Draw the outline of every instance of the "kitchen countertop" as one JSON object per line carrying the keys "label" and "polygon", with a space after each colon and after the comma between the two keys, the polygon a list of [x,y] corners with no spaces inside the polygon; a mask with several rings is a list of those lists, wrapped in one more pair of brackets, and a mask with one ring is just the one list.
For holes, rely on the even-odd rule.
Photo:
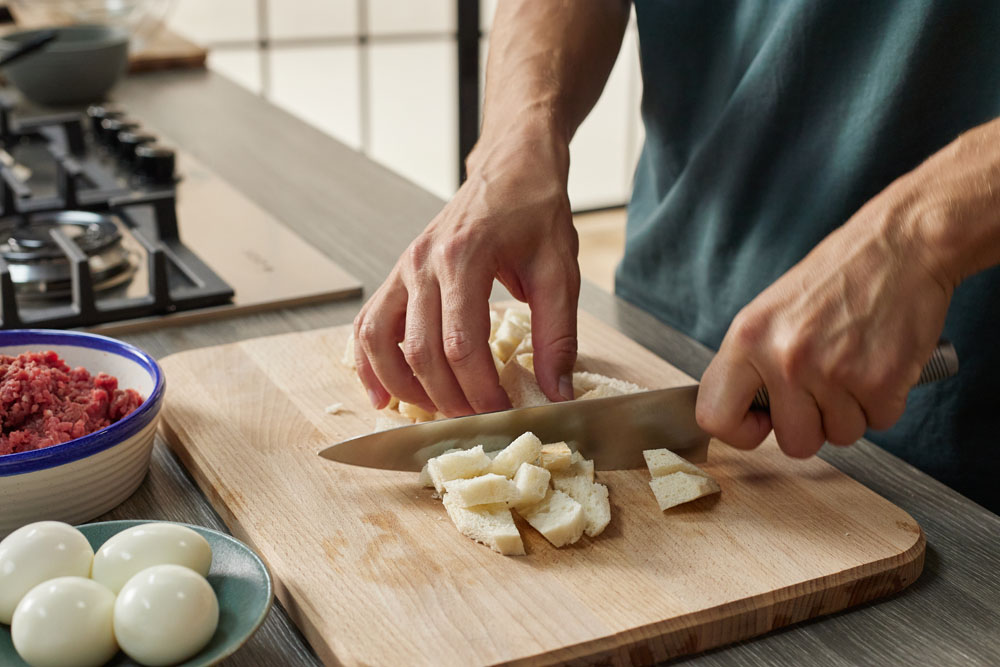
{"label": "kitchen countertop", "polygon": [[[373,292],[410,241],[441,207],[441,200],[227,80],[209,72],[166,72],[131,77],[117,88],[113,97],[133,114],[190,153],[360,279],[367,295]],[[679,659],[678,663],[704,665],[841,665],[880,664],[975,665],[1000,664],[1000,518],[872,444],[863,441],[850,448],[825,448],[820,456],[911,514],[924,529],[928,542],[924,572],[915,584],[891,598],[786,628],[752,640]],[[251,338],[349,323],[363,301],[357,299],[243,316],[120,336],[159,358],[179,351]],[[223,523],[158,435],[150,474],[134,496],[102,519],[135,518],[183,521],[225,530]],[[637,309],[586,283],[581,293],[581,306],[693,376],[699,377],[712,352]],[[314,665],[320,663],[278,604],[262,628],[226,665]]]}

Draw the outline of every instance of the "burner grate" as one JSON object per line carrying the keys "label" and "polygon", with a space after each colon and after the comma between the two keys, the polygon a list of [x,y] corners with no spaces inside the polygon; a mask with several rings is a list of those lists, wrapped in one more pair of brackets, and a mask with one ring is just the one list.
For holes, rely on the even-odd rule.
{"label": "burner grate", "polygon": [[[177,226],[173,153],[161,147],[126,156],[102,123],[103,132],[86,131],[81,114],[63,114],[19,121],[12,118],[10,101],[0,98],[0,206],[0,328],[40,327],[51,328],[83,327],[229,303],[234,290],[181,241]],[[116,288],[131,279],[126,251],[115,245],[126,235],[141,252],[146,283],[144,294]],[[13,155],[23,153],[31,158],[29,165],[19,161]],[[121,123],[134,136],[136,123]],[[156,140],[146,135],[141,147]]]}

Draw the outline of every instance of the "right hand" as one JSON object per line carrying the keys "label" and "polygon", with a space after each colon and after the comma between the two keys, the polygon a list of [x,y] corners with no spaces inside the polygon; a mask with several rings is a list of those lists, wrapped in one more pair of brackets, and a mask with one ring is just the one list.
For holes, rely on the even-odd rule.
{"label": "right hand", "polygon": [[543,128],[511,131],[495,142],[480,141],[469,160],[469,177],[449,203],[408,247],[384,282],[363,307],[354,322],[356,367],[374,407],[382,409],[392,396],[450,417],[506,409],[511,406],[499,380],[488,343],[490,330],[489,301],[494,278],[500,281],[516,299],[527,302],[531,310],[535,374],[546,396],[555,401],[573,398],[571,375],[577,352],[576,313],[580,282],[577,260],[578,242],[567,197],[568,144],[559,134]]}

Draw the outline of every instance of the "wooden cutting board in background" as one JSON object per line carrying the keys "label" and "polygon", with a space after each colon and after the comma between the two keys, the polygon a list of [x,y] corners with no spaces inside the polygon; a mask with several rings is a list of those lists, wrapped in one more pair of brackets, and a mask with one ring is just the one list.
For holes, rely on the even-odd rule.
{"label": "wooden cutting board in background", "polygon": [[[329,664],[547,664],[561,662],[645,664],[722,645],[893,593],[912,583],[922,570],[925,541],[921,529],[909,515],[817,458],[801,461],[783,457],[772,439],[748,454],[714,442],[706,469],[719,481],[723,493],[661,513],[643,471],[597,472],[610,491],[613,519],[604,534],[558,551],[530,529],[523,530],[527,556],[503,557],[459,534],[430,490],[419,487],[416,474],[355,468],[320,459],[316,452],[326,445],[371,430],[376,416],[352,372],[340,363],[349,327],[336,327],[184,352],[163,359],[169,386],[162,424],[169,442],[235,535],[251,544],[271,566],[280,600],[323,660]],[[580,367],[657,388],[689,383],[689,377],[594,318],[580,315]],[[325,406],[342,401],[344,412],[327,415]]]}

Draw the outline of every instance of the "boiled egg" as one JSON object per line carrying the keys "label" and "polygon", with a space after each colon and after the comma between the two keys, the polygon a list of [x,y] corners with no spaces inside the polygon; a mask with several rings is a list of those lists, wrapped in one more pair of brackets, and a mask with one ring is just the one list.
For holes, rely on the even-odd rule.
{"label": "boiled egg", "polygon": [[39,584],[47,580],[64,576],[89,577],[94,552],[86,537],[77,529],[65,523],[52,521],[45,521],[30,524],[16,530],[0,542],[0,623],[10,624],[15,609],[25,594]]}
{"label": "boiled egg", "polygon": [[124,530],[111,538],[100,547],[94,557],[91,577],[116,593],[120,591],[127,581],[136,574],[154,565],[171,564],[185,566],[203,576],[207,576],[212,560],[212,550],[206,539],[190,528],[170,523],[146,523]]}
{"label": "boiled egg", "polygon": [[20,656],[33,667],[95,667],[109,661],[118,650],[113,630],[114,594],[104,586],[87,578],[72,576],[54,578],[34,587],[21,599],[13,615],[11,634],[14,647]]}
{"label": "boiled egg", "polygon": [[133,576],[122,588],[115,602],[113,619],[115,636],[122,650],[135,661],[152,666],[175,664],[193,656],[209,642],[217,627],[219,614],[218,602],[212,587],[203,576],[186,567],[169,564],[150,567]]}

